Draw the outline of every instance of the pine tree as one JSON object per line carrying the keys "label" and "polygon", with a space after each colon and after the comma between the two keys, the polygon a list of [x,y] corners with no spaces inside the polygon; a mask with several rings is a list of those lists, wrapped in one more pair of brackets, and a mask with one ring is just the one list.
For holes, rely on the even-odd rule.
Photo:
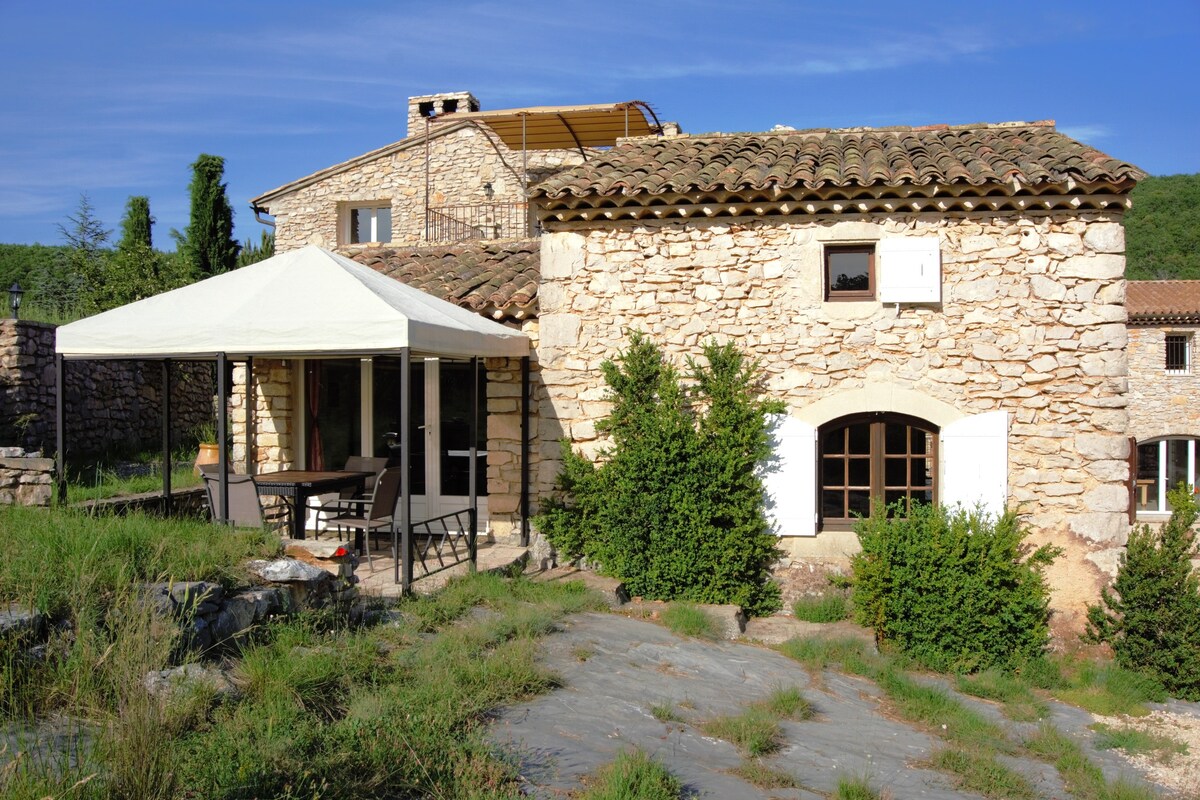
{"label": "pine tree", "polygon": [[1107,588],[1101,592],[1102,605],[1089,606],[1087,640],[1110,643],[1121,667],[1153,675],[1172,695],[1190,700],[1200,700],[1200,579],[1190,563],[1196,549],[1196,538],[1192,528],[1200,512],[1189,488],[1182,484],[1167,495],[1173,512],[1170,518],[1159,530],[1144,524],[1132,531],[1111,593]]}
{"label": "pine tree", "polygon": [[273,232],[262,231],[257,246],[250,238],[245,242],[237,259],[237,267],[242,267],[273,257],[275,241]]}
{"label": "pine tree", "polygon": [[189,187],[191,199],[190,222],[183,236],[179,237],[179,246],[193,270],[200,277],[209,277],[235,268],[241,247],[233,238],[233,212],[226,194],[226,186],[223,182],[224,159],[216,155],[201,154],[192,166],[193,177]]}

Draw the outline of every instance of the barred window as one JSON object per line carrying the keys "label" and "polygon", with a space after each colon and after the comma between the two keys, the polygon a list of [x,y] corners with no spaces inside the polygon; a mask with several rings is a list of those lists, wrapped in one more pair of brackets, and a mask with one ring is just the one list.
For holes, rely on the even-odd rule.
{"label": "barred window", "polygon": [[1167,334],[1165,341],[1165,370],[1170,373],[1185,374],[1189,372],[1190,366],[1190,337],[1183,334]]}

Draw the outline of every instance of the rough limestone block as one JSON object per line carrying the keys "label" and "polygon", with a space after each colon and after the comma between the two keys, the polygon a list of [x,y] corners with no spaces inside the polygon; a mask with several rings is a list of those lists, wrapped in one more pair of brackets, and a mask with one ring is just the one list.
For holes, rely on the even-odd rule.
{"label": "rough limestone block", "polygon": [[741,607],[735,605],[721,604],[697,604],[696,608],[701,610],[718,623],[722,638],[729,639],[735,639],[741,636],[745,629],[747,622],[747,618]]}

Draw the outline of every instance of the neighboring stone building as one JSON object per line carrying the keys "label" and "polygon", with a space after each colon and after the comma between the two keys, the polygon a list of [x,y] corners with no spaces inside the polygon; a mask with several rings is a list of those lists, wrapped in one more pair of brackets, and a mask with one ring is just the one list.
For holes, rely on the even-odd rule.
{"label": "neighboring stone building", "polygon": [[1197,443],[1200,438],[1200,373],[1194,363],[1195,336],[1200,327],[1200,281],[1145,281],[1128,283],[1127,304],[1129,319],[1129,435],[1137,444],[1133,491],[1138,521],[1160,521],[1170,514],[1165,492],[1183,482],[1192,486],[1200,486],[1200,465],[1197,460]]}
{"label": "neighboring stone building", "polygon": [[[1049,123],[991,125],[634,138],[543,179],[530,193],[544,234],[531,254],[541,265],[512,271],[511,252],[460,244],[457,251],[412,247],[364,248],[337,235],[347,205],[371,199],[342,187],[368,184],[390,169],[397,197],[422,192],[400,154],[419,149],[410,139],[256,198],[276,216],[278,246],[286,250],[307,241],[334,245],[377,268],[525,329],[537,343],[531,380],[537,413],[530,456],[533,506],[553,488],[561,436],[591,454],[600,446],[594,424],[607,410],[599,363],[622,350],[631,327],[650,332],[676,362],[698,353],[705,338],[732,339],[764,366],[770,390],[789,407],[776,429],[778,470],[770,476],[771,512],[791,567],[842,564],[858,545],[849,527],[874,495],[1021,508],[1038,542],[1055,542],[1067,552],[1051,570],[1060,622],[1071,626],[1114,567],[1127,530],[1130,500],[1123,213],[1140,171],[1064,136]],[[513,429],[520,384],[513,364],[488,364],[488,485],[492,530],[502,535],[516,526],[519,432]],[[454,150],[493,147],[489,135],[466,119],[444,127],[445,155],[430,159],[439,184],[473,192],[482,182]],[[361,365],[343,365],[347,384],[371,388],[374,406],[356,394],[345,410],[380,408],[387,390]],[[455,392],[452,384],[425,376],[422,398],[428,409]],[[378,423],[358,427],[365,446],[381,429]],[[392,239],[415,233],[410,222],[396,222]],[[293,369],[293,390],[302,397],[303,373]]]}

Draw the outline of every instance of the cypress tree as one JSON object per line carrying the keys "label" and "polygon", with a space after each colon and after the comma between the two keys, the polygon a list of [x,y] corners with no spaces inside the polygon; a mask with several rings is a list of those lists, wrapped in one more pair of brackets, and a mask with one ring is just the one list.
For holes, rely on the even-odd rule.
{"label": "cypress tree", "polygon": [[151,215],[150,210],[149,198],[145,196],[131,196],[127,202],[125,215],[122,221],[122,235],[118,246],[121,250],[132,251],[141,248],[148,250],[152,249],[152,227],[155,221]]}
{"label": "cypress tree", "polygon": [[199,277],[207,277],[235,268],[241,247],[233,237],[233,212],[226,194],[226,186],[223,182],[224,158],[202,153],[192,166],[193,176],[190,186],[191,207],[190,222],[179,244],[192,268]]}

